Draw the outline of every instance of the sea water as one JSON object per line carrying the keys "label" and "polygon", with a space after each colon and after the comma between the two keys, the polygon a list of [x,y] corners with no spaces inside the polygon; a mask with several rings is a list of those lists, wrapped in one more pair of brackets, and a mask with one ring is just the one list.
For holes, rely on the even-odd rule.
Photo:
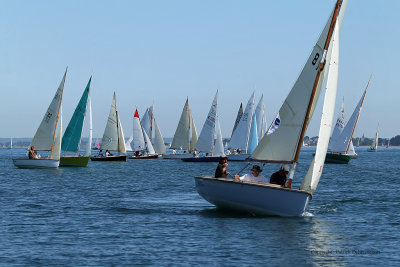
{"label": "sea water", "polygon": [[[236,266],[311,265],[351,266],[372,265],[400,266],[400,187],[399,174],[400,150],[381,148],[375,153],[367,152],[365,148],[356,148],[360,158],[351,161],[348,165],[325,165],[320,183],[303,217],[254,216],[219,210],[198,195],[194,185],[194,175],[213,175],[217,163],[185,163],[178,160],[129,160],[125,162],[90,162],[88,167],[79,168],[69,167],[52,170],[47,169],[19,169],[14,167],[10,157],[26,154],[22,149],[0,149],[0,265],[46,265],[81,266],[140,265],[232,265]],[[292,188],[298,188],[311,161],[314,148],[303,148]],[[246,166],[247,162],[229,162],[228,170],[233,174]],[[262,166],[264,176],[269,176],[280,166],[268,164]]]}

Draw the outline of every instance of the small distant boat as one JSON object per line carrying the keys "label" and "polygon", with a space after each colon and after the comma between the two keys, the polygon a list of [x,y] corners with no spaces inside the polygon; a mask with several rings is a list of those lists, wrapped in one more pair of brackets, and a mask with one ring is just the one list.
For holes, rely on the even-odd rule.
{"label": "small distant boat", "polygon": [[335,127],[332,134],[329,144],[328,149],[325,160],[325,163],[345,164],[349,163],[351,159],[355,159],[358,158],[358,154],[355,151],[352,140],[361,112],[365,98],[372,77],[372,73],[370,78],[358,104],[355,108],[352,115],[347,123],[345,119],[344,102],[344,98],[343,100],[341,110],[338,116]]}
{"label": "small distant boat", "polygon": [[31,143],[29,149],[34,146],[35,151],[42,152],[50,152],[50,156],[47,158],[42,157],[33,159],[23,158],[13,158],[14,165],[20,168],[58,168],[60,160],[62,126],[62,100],[63,92],[67,70],[66,70],[54,97],[53,98]]}
{"label": "small distant boat", "polygon": [[[218,89],[205,122],[202,129],[196,145],[196,152],[190,157],[183,158],[180,160],[187,162],[218,162],[221,156],[225,156],[221,130],[217,111],[218,101]],[[204,154],[204,156],[197,155],[197,152]]]}
{"label": "small distant boat", "polygon": [[[72,152],[78,155],[73,156],[69,156],[65,155],[60,158],[60,166],[78,166],[82,167],[87,166],[90,158],[91,153],[92,131],[92,118],[91,109],[90,92],[91,76],[87,85],[75,110],[69,123],[65,131],[62,141],[61,150],[67,152]],[[83,126],[86,119],[88,113],[89,123],[89,133],[84,156],[81,156],[79,152],[83,129]]]}
{"label": "small distant boat", "polygon": [[118,114],[116,106],[116,96],[114,91],[113,99],[105,130],[103,136],[100,148],[100,151],[114,151],[118,152],[118,155],[112,155],[100,154],[96,156],[91,157],[91,161],[126,161],[126,152],[125,141],[121,123]]}
{"label": "small distant boat", "polygon": [[[338,0],[332,13],[298,78],[279,110],[280,124],[273,132],[264,136],[251,156],[251,160],[267,163],[284,164],[292,164],[288,184],[284,187],[272,184],[252,182],[237,182],[231,179],[206,176],[195,176],[196,191],[206,200],[219,207],[246,212],[253,214],[289,216],[302,216],[316,189],[320,180],[327,150],[331,131],[336,97],[338,73],[338,46],[340,26],[348,0]],[[299,189],[291,189],[291,184],[299,158],[303,138],[312,115],[323,85],[326,80],[326,87],[315,158],[314,157]]]}
{"label": "small distant boat", "polygon": [[379,124],[378,124],[375,137],[371,146],[367,151],[370,152],[377,152],[378,150],[378,142],[379,128]]}
{"label": "small distant boat", "polygon": [[13,147],[13,140],[11,137],[10,142],[10,144],[8,149],[12,149]]}
{"label": "small distant boat", "polygon": [[93,150],[99,150],[100,149],[100,145],[99,140],[100,139],[96,138],[95,147],[94,145]]}
{"label": "small distant boat", "polygon": [[136,109],[134,114],[133,121],[133,130],[132,139],[130,143],[128,144],[128,148],[130,148],[130,150],[134,152],[134,155],[129,157],[129,159],[151,159],[158,158],[158,153],[157,155],[148,136],[146,132],[143,128],[140,121],[139,115],[137,109]]}
{"label": "small distant boat", "polygon": [[386,147],[389,148],[390,146],[390,139],[389,137],[388,142]]}
{"label": "small distant boat", "polygon": [[189,107],[189,101],[187,97],[184,107],[182,111],[181,116],[170,147],[173,151],[173,153],[163,154],[162,159],[180,159],[189,157],[194,150],[196,146],[198,138],[193,116],[192,117],[191,111]]}
{"label": "small distant boat", "polygon": [[250,137],[250,133],[252,125],[252,121],[254,110],[254,106],[255,92],[253,92],[239,121],[232,135],[228,145],[228,150],[233,153],[228,155],[228,161],[243,161],[249,158],[250,155],[248,149]]}

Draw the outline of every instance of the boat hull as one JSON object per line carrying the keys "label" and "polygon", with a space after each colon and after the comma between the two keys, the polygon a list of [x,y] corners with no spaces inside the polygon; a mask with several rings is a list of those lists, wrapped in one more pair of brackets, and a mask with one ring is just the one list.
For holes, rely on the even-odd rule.
{"label": "boat hull", "polygon": [[57,168],[59,165],[59,160],[43,158],[44,159],[32,159],[18,158],[14,158],[13,161],[14,165],[19,168]]}
{"label": "boat hull", "polygon": [[337,153],[328,153],[326,154],[325,163],[340,164],[348,164],[352,158],[352,155],[341,154]]}
{"label": "boat hull", "polygon": [[137,156],[139,157],[134,156],[130,156],[129,159],[156,159],[160,156],[158,155],[143,155],[141,156]]}
{"label": "boat hull", "polygon": [[181,160],[185,162],[219,162],[220,156],[208,156],[206,157],[192,157],[182,158]]}
{"label": "boat hull", "polygon": [[193,154],[189,153],[180,153],[178,154],[163,154],[162,157],[164,159],[178,159],[187,158],[191,156]]}
{"label": "boat hull", "polygon": [[96,156],[89,158],[93,161],[126,161],[126,155],[118,155],[114,156]]}
{"label": "boat hull", "polygon": [[90,157],[69,156],[70,157],[61,157],[60,160],[60,166],[72,166],[83,167],[87,166],[90,159]]}
{"label": "boat hull", "polygon": [[231,161],[246,161],[250,156],[250,154],[231,154],[233,155],[228,155],[228,160]]}
{"label": "boat hull", "polygon": [[216,178],[204,176],[195,176],[195,182],[197,191],[204,199],[218,207],[261,215],[297,216],[302,216],[307,206],[309,201],[312,197],[311,194],[305,191],[283,188],[279,186],[270,184],[249,182],[237,182],[231,179],[223,178]]}

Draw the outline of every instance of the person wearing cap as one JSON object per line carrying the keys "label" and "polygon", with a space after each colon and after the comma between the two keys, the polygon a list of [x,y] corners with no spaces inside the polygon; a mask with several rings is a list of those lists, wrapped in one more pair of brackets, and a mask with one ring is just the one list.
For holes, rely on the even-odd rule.
{"label": "person wearing cap", "polygon": [[255,182],[259,182],[268,183],[267,179],[262,175],[260,174],[262,171],[262,170],[258,165],[254,165],[252,169],[251,168],[252,173],[250,174],[246,174],[240,177],[239,176],[237,173],[235,176],[235,180],[238,181]]}
{"label": "person wearing cap", "polygon": [[220,156],[222,157],[219,158],[219,162],[215,172],[215,178],[226,178],[230,173],[226,171],[228,165],[227,161],[227,157]]}
{"label": "person wearing cap", "polygon": [[289,172],[290,168],[288,165],[284,165],[282,166],[281,166],[280,170],[272,174],[270,179],[270,183],[273,184],[282,185],[280,186],[285,187],[287,178],[286,176]]}

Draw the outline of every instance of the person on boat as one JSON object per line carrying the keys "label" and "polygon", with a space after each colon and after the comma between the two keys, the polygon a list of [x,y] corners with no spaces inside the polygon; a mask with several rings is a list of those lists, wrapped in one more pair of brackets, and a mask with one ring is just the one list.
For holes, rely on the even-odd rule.
{"label": "person on boat", "polygon": [[176,149],[173,149],[172,151],[172,155],[173,153],[175,156],[176,152]]}
{"label": "person on boat", "polygon": [[135,151],[135,157],[137,157],[137,159],[140,155],[139,151]]}
{"label": "person on boat", "polygon": [[28,155],[29,159],[38,159],[39,157],[34,149],[34,145],[33,147],[32,145],[29,151],[29,154]]}
{"label": "person on boat", "polygon": [[197,147],[193,152],[193,157],[198,157],[198,152]]}
{"label": "person on boat", "polygon": [[287,166],[286,164],[282,166],[281,166],[280,170],[272,174],[270,179],[270,183],[273,184],[281,185],[281,186],[285,187],[287,178],[286,176],[289,172],[290,168],[288,164]]}
{"label": "person on boat", "polygon": [[103,151],[101,150],[99,150],[98,156],[102,157],[103,155],[104,157]]}
{"label": "person on boat", "polygon": [[106,154],[105,152],[106,157],[110,156],[114,156],[113,155],[109,150],[106,150]]}
{"label": "person on boat", "polygon": [[228,165],[227,160],[228,160],[227,157],[222,157],[222,155],[219,159],[219,162],[216,169],[215,174],[215,178],[226,178],[230,173],[226,170]]}
{"label": "person on boat", "polygon": [[260,174],[262,171],[262,170],[259,165],[254,165],[252,169],[251,168],[252,173],[250,174],[246,174],[240,177],[239,176],[237,173],[235,176],[235,180],[238,181],[255,182],[259,182],[268,183],[268,180],[264,176]]}
{"label": "person on boat", "polygon": [[227,149],[226,153],[224,154],[228,155],[226,156],[231,155],[231,153],[230,149]]}

